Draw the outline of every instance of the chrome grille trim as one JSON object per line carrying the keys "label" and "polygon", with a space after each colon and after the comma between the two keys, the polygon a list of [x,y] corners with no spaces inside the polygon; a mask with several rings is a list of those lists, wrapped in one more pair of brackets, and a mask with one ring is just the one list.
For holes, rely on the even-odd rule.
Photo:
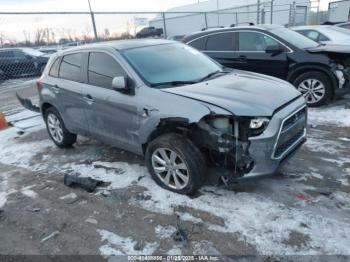
{"label": "chrome grille trim", "polygon": [[274,146],[271,158],[275,160],[279,160],[281,159],[296,146],[302,142],[305,139],[306,135],[306,122],[303,128],[303,130],[302,135],[294,142],[282,153],[276,156],[276,152],[280,139],[282,131],[284,132],[282,133],[288,132],[294,125],[299,120],[294,121],[293,124],[284,129],[284,125],[288,119],[289,120],[292,116],[299,115],[301,111],[305,110],[305,119],[307,119],[307,115],[306,106],[303,106],[297,110],[292,113],[282,120],[277,137],[276,142]]}

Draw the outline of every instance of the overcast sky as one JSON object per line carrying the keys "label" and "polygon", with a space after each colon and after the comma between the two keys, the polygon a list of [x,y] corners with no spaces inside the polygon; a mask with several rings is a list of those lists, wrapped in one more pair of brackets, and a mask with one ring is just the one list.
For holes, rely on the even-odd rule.
{"label": "overcast sky", "polygon": [[[199,0],[91,0],[91,4],[94,11],[162,11],[172,7],[186,4],[195,3]],[[88,11],[88,0],[1,0],[0,2],[1,10],[4,11]]]}
{"label": "overcast sky", "polygon": [[[171,7],[199,2],[198,0],[91,0],[92,8],[96,11],[163,11]],[[0,6],[2,11],[87,11],[88,7],[87,0],[0,0]],[[329,0],[321,0],[322,7],[326,8],[328,4]]]}
{"label": "overcast sky", "polygon": [[[0,34],[5,35],[9,39],[22,41],[25,37],[24,31],[31,32],[31,41],[34,37],[34,30],[40,28],[49,28],[55,31],[56,36],[61,35],[66,35],[69,29],[73,35],[78,35],[87,34],[92,36],[91,20],[89,15],[0,15]],[[93,11],[164,11],[170,8],[183,5],[197,3],[199,0],[90,0]],[[2,12],[55,11],[88,11],[88,0],[0,0],[0,9]],[[133,23],[135,15],[95,15],[98,33],[104,32],[106,28],[111,32],[117,33],[124,32],[128,28],[127,24],[131,25],[129,29],[133,33],[135,30]],[[321,0],[322,8],[326,9],[329,1],[327,0]],[[157,14],[151,15],[145,15],[139,14],[138,17],[154,18]]]}

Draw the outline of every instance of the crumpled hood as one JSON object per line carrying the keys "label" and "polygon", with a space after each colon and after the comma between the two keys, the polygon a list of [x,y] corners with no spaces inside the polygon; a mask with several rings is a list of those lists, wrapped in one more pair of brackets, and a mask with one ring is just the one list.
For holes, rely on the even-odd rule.
{"label": "crumpled hood", "polygon": [[232,73],[207,81],[191,85],[181,86],[172,88],[162,89],[162,91],[175,94],[205,102],[223,108],[237,116],[272,116],[275,110],[301,95],[292,85],[285,81],[272,77],[244,71],[234,70]]}
{"label": "crumpled hood", "polygon": [[317,47],[306,49],[308,52],[313,53],[334,53],[343,53],[350,54],[350,45],[341,45],[327,44],[325,45],[321,45]]}

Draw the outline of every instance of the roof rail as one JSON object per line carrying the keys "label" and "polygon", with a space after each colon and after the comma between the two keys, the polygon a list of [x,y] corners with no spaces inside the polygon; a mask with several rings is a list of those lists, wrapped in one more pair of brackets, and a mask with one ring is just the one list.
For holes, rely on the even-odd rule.
{"label": "roof rail", "polygon": [[217,26],[215,27],[210,27],[202,28],[201,31],[205,31],[211,29],[216,29],[225,28],[225,26]]}

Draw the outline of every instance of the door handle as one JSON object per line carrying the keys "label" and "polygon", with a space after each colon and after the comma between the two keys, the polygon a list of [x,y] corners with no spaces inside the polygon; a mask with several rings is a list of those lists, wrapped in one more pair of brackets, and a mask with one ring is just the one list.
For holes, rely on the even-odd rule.
{"label": "door handle", "polygon": [[91,95],[88,94],[84,96],[83,99],[90,105],[94,103],[94,100]]}
{"label": "door handle", "polygon": [[247,57],[245,55],[242,55],[238,56],[238,61],[242,62],[246,62],[247,61]]}
{"label": "door handle", "polygon": [[56,84],[52,86],[53,91],[56,93],[60,92],[59,91],[59,86]]}

